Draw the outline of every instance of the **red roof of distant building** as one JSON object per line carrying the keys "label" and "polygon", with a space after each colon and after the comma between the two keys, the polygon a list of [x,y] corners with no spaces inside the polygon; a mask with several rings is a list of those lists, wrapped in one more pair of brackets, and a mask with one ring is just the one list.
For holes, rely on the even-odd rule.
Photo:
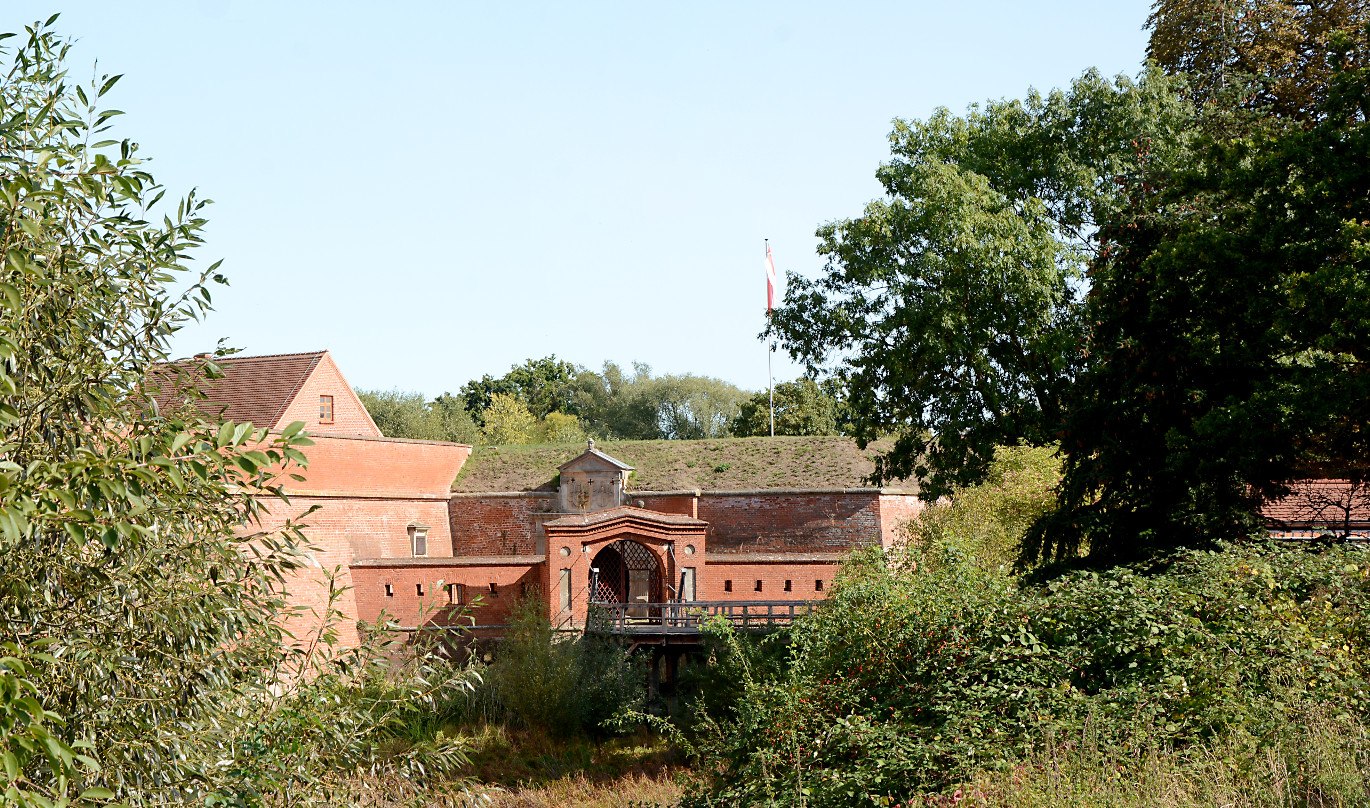
{"label": "red roof of distant building", "polygon": [[1269,524],[1291,528],[1353,526],[1370,524],[1370,484],[1342,479],[1308,479],[1292,482],[1290,495],[1264,503],[1260,514]]}
{"label": "red roof of distant building", "polygon": [[[249,421],[259,427],[276,428],[286,409],[324,356],[326,351],[214,359],[223,376],[213,379],[201,376],[190,381],[204,393],[204,398],[195,402],[198,409],[207,416],[241,422]],[[162,366],[154,376],[163,389],[156,395],[158,406],[164,409],[175,405],[179,399],[172,367],[194,373],[197,366],[187,361]]]}

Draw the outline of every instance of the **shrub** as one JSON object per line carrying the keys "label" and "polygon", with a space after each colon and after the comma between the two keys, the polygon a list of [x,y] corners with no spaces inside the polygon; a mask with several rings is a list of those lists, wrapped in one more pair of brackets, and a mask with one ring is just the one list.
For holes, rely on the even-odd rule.
{"label": "shrub", "polygon": [[562,636],[552,628],[546,616],[546,605],[538,598],[523,598],[515,607],[508,632],[485,672],[485,689],[477,698],[489,701],[488,715],[523,727],[543,730],[559,737],[604,734],[606,721],[617,713],[639,707],[644,699],[644,676],[620,645],[594,634]]}
{"label": "shrub", "polygon": [[982,771],[1004,769],[1030,756],[1048,736],[1069,737],[1092,725],[1104,745],[1120,745],[1144,738],[1158,747],[1183,751],[1219,740],[1255,760],[1278,746],[1290,722],[1314,707],[1342,721],[1364,722],[1370,691],[1366,673],[1370,559],[1355,550],[1246,546],[1179,555],[1163,568],[1119,568],[1106,572],[1075,572],[1047,584],[1023,585],[950,554],[929,569],[890,568],[877,553],[849,561],[823,609],[794,626],[788,665],[754,671],[731,719],[720,720],[711,742],[700,744],[707,769],[718,771],[694,804],[773,799],[779,804],[848,805],[877,798],[897,800],[952,787]]}

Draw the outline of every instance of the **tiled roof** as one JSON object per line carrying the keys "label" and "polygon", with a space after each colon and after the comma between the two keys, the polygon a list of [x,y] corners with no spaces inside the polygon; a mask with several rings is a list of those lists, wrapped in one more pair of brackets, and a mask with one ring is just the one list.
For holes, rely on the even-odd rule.
{"label": "tiled roof", "polygon": [[544,527],[585,527],[607,523],[619,519],[631,518],[647,522],[674,525],[699,526],[708,524],[698,519],[684,515],[650,510],[628,506],[620,506],[604,510],[585,514],[572,514],[544,523]]}
{"label": "tiled roof", "polygon": [[[205,398],[196,402],[197,408],[207,416],[240,422],[249,421],[259,427],[276,428],[285,410],[324,356],[324,351],[303,353],[224,358],[214,361],[222,372],[222,378],[211,379],[200,377],[195,384],[205,394]],[[175,374],[171,371],[176,368],[190,369],[194,365],[188,361],[162,366],[153,376],[163,389],[156,395],[158,406],[164,409],[177,403]]]}
{"label": "tiled roof", "polygon": [[1291,484],[1291,492],[1288,496],[1265,503],[1261,509],[1261,515],[1270,524],[1283,527],[1309,527],[1332,528],[1339,526],[1357,526],[1370,524],[1370,485],[1363,482],[1357,483],[1343,479],[1311,479],[1296,481]]}

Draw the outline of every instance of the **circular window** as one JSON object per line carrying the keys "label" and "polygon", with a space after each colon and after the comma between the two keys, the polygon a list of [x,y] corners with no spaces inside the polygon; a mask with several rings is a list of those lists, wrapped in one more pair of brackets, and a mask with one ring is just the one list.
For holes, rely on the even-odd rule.
{"label": "circular window", "polygon": [[566,557],[570,555],[570,548],[564,546],[560,548],[559,553],[562,557]]}
{"label": "circular window", "polygon": [[686,555],[691,555],[695,554],[696,550],[693,545],[686,545],[684,549]]}

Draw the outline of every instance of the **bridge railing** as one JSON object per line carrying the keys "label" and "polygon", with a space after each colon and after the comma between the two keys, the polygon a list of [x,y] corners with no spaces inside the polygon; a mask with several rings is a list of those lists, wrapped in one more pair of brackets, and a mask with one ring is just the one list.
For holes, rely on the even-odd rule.
{"label": "bridge railing", "polygon": [[638,634],[699,633],[702,623],[720,616],[735,629],[746,631],[762,631],[792,624],[796,617],[808,614],[816,608],[819,601],[699,601],[656,603],[627,603],[591,601],[587,630],[618,634]]}

